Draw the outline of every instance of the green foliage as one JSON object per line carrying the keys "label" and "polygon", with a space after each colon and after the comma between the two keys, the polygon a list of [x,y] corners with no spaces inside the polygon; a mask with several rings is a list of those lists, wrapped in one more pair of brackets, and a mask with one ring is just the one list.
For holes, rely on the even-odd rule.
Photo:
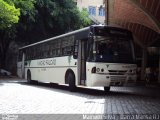
{"label": "green foliage", "polygon": [[[25,40],[30,40],[31,42],[33,37],[34,41],[32,42],[36,42],[38,40],[44,39],[60,34],[87,26],[91,24],[91,20],[89,19],[87,10],[85,8],[81,11],[79,11],[76,5],[73,1],[74,0],[0,0],[0,12],[1,10],[0,14],[0,29],[4,29],[4,31],[6,27],[11,27],[13,24],[18,23],[17,26],[12,26],[17,28],[17,39],[19,40],[23,38],[24,36]],[[37,35],[36,37],[33,35]]]}
{"label": "green foliage", "polygon": [[34,19],[35,15],[36,12],[35,7],[36,0],[13,0],[13,2],[17,8],[20,8],[21,13],[21,17],[24,16],[28,17],[28,19],[30,19],[32,21],[36,20]]}
{"label": "green foliage", "polygon": [[2,0],[0,0],[0,29],[5,29],[12,26],[13,24],[18,23],[20,14],[20,9],[16,9],[14,5],[13,4],[11,5],[6,2]]}
{"label": "green foliage", "polygon": [[79,11],[79,10],[73,0],[0,0],[0,57],[0,66],[6,65],[5,64],[6,52],[8,48],[11,41],[11,40],[15,40],[19,42],[23,42],[27,44],[39,41],[51,37],[81,28],[87,26],[91,25],[91,20],[89,19],[87,10],[83,9],[85,10]]}
{"label": "green foliage", "polygon": [[0,0],[0,10],[4,12],[0,12],[0,29],[4,29],[4,31],[6,27],[11,27],[14,23],[18,23],[17,25],[12,27],[17,27],[13,29],[17,31],[17,40],[23,40],[27,42],[28,43],[34,42],[51,37],[55,36],[56,35],[61,34],[90,25],[91,21],[88,16],[88,13],[86,9],[81,10],[80,12],[73,0]]}
{"label": "green foliage", "polygon": [[82,9],[82,11],[80,11],[80,22],[82,22],[78,25],[82,25],[79,27],[83,28],[82,27],[90,25],[92,22],[90,18],[89,19],[89,15],[87,9]]}
{"label": "green foliage", "polygon": [[[35,21],[30,21],[32,20],[27,21],[27,17],[24,17],[20,19],[20,21],[18,29],[20,29],[21,30],[17,32],[21,35],[22,35],[24,41],[29,41],[27,42],[31,43],[42,40],[42,39],[46,39],[53,36],[65,33],[69,31],[73,31],[73,30],[77,29],[90,25],[91,23],[90,19],[89,19],[87,10],[83,10],[80,12],[77,7],[73,0],[36,0],[35,5],[35,9],[31,9],[34,11],[36,11],[34,17]],[[26,29],[23,30],[22,27]],[[22,37],[20,36],[18,35],[18,37]],[[19,38],[19,39],[23,40],[20,38]]]}
{"label": "green foliage", "polygon": [[55,31],[57,34],[64,33],[64,32],[69,30],[73,28],[74,28],[73,22],[74,23],[76,23],[78,16],[79,18],[77,8],[73,1],[71,0],[37,0],[37,9],[39,13],[37,17],[38,17],[39,22],[45,26],[45,27],[50,29],[57,28],[58,31]]}

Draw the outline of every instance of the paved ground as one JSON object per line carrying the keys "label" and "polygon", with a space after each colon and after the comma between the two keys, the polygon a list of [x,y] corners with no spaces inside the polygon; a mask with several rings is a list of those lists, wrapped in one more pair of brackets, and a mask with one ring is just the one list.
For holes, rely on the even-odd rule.
{"label": "paved ground", "polygon": [[[160,90],[159,88],[151,87],[145,88],[147,87],[111,87],[111,93],[106,94],[101,90],[86,89],[78,88],[77,92],[69,92],[68,87],[64,86],[55,86],[48,84],[31,85],[27,84],[25,80],[19,80],[13,79],[15,80],[0,80],[0,112],[2,115],[0,118],[4,119],[6,114],[50,114],[51,115],[34,115],[33,119],[53,119],[53,113],[56,119],[65,119],[72,120],[71,118],[75,119],[76,116],[73,114],[77,114],[78,119],[85,119],[93,118],[98,116],[84,116],[84,114],[90,115],[91,114],[101,114],[99,115],[106,114],[113,115],[118,114],[123,115],[121,114],[138,115],[148,115],[153,114],[158,116],[152,116],[157,119],[160,119],[160,93],[159,95]],[[18,115],[19,119],[25,115]],[[66,114],[72,114],[73,115],[68,115],[66,118]],[[31,117],[30,115],[27,117]],[[99,119],[101,118],[96,118]]]}

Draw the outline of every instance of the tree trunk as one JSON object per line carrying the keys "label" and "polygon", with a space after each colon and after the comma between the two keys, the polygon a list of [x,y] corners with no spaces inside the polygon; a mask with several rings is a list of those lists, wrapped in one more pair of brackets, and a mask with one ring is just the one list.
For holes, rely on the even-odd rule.
{"label": "tree trunk", "polygon": [[9,47],[10,40],[8,36],[6,31],[1,30],[0,33],[0,68],[1,68],[5,69],[6,65],[6,57],[7,51]]}

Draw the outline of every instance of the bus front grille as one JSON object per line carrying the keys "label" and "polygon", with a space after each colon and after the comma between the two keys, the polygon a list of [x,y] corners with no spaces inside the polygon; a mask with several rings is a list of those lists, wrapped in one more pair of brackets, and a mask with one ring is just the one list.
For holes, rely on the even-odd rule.
{"label": "bus front grille", "polygon": [[121,81],[125,81],[126,80],[126,76],[112,76],[110,77],[111,81],[112,82]]}
{"label": "bus front grille", "polygon": [[127,71],[125,70],[108,70],[110,75],[125,75]]}

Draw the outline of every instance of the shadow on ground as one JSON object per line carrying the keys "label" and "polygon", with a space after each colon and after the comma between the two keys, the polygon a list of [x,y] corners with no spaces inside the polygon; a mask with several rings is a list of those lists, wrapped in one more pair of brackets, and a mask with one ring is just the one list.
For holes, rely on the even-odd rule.
{"label": "shadow on ground", "polygon": [[[159,92],[160,94],[160,88],[139,86],[135,86],[133,87],[111,87],[111,88],[110,92],[107,92],[107,93],[102,90],[96,89],[85,88],[77,87],[76,91],[73,93],[81,93],[89,95],[100,96],[107,96],[105,95],[109,96],[122,95],[129,95],[144,96],[156,98],[160,98]],[[13,80],[7,79],[9,80],[0,80],[0,86],[3,86],[4,83],[13,83],[25,85],[37,87],[43,88],[43,86],[46,90],[46,88],[50,88],[53,89],[51,88],[58,90],[69,91],[69,87],[64,85],[50,84],[52,83],[48,84],[50,83],[40,83],[36,82],[32,84],[28,84],[26,80]]]}
{"label": "shadow on ground", "polygon": [[[107,93],[102,90],[97,89],[85,88],[77,87],[75,91],[76,92],[70,92],[73,93],[81,93],[89,95],[100,96],[112,96],[119,95],[117,96],[130,95],[143,96],[155,98],[160,98],[159,91],[160,93],[160,89],[158,88],[152,88],[140,87],[134,86],[136,87],[131,86],[133,87],[111,87],[111,90],[108,92]],[[20,84],[30,85],[38,87],[52,88],[54,89],[66,91],[69,91],[69,87],[64,85],[51,84],[47,83],[40,83],[28,84],[27,82],[24,82]]]}

